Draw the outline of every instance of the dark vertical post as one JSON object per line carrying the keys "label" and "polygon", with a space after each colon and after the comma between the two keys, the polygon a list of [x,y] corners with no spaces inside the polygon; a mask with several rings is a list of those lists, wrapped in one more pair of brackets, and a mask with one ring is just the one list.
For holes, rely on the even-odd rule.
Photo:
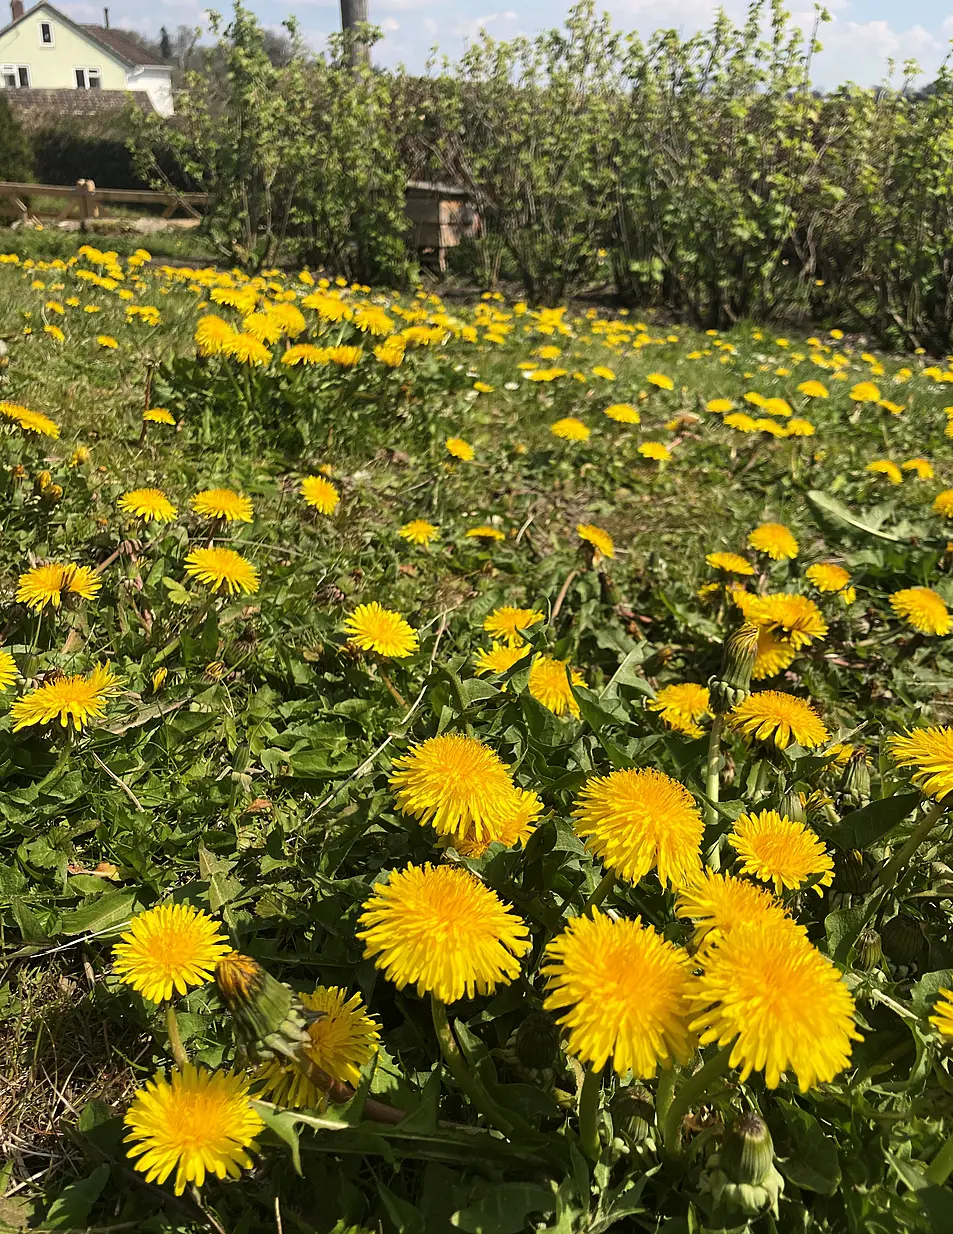
{"label": "dark vertical post", "polygon": [[368,22],[368,0],[340,0],[342,23],[342,28],[345,33],[352,32],[355,36],[351,45],[350,54],[350,62],[353,68],[365,65],[370,65],[370,49],[368,45],[358,34],[358,28]]}

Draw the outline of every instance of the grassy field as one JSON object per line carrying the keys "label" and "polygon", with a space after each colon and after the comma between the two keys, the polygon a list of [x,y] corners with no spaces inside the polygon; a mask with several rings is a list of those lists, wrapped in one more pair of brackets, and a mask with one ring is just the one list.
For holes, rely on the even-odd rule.
{"label": "grassy field", "polygon": [[[0,929],[6,963],[0,993],[0,1228],[479,1231],[572,1230],[942,1231],[951,1227],[953,1007],[938,992],[953,984],[947,793],[953,789],[951,618],[953,371],[931,357],[874,355],[836,329],[788,339],[750,325],[708,336],[630,313],[536,309],[489,295],[464,308],[421,290],[398,295],[295,275],[182,270],[89,248],[51,263],[1,259],[3,520],[0,526]],[[204,1185],[196,1172],[151,1173],[124,1153],[122,1117],[157,1073],[189,1075],[184,1058],[237,1086],[250,1157],[221,1146],[225,1116],[206,1093],[167,1107],[158,1137],[174,1157],[218,1128]],[[232,947],[326,1012],[300,1044],[302,1007],[214,965]],[[284,1023],[282,1062],[259,1066],[263,1038]],[[726,654],[726,637],[745,620],[757,644]],[[211,917],[218,942],[195,943],[195,911]],[[761,1146],[757,1169],[737,1163],[744,1138]],[[181,905],[186,924],[146,913]],[[424,869],[413,895],[398,872]]]}

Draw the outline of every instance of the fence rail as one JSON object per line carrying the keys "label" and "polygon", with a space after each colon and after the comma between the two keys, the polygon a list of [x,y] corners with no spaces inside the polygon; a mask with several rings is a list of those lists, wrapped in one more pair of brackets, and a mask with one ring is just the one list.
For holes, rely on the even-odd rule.
{"label": "fence rail", "polygon": [[[107,217],[100,213],[101,204],[112,203],[165,206],[161,217],[168,220],[180,209],[192,220],[198,221],[201,217],[199,207],[208,205],[208,194],[167,191],[108,189],[98,189],[92,180],[81,179],[73,186],[51,185],[15,182],[0,182],[0,212],[18,214],[23,221],[34,218],[62,221],[75,216],[82,222]],[[30,205],[30,199],[60,199],[66,204],[61,208],[41,206],[34,200]]]}

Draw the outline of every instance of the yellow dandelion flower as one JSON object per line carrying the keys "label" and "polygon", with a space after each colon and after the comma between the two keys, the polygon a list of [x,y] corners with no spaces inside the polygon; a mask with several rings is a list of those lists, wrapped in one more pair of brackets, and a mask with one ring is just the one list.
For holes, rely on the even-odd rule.
{"label": "yellow dandelion flower", "polygon": [[576,527],[576,531],[579,537],[593,546],[597,554],[609,559],[614,558],[615,554],[614,542],[611,536],[596,525],[579,523]]}
{"label": "yellow dandelion flower", "polygon": [[11,653],[0,647],[0,692],[6,691],[15,682],[17,674],[16,663]]}
{"label": "yellow dandelion flower", "polygon": [[73,452],[70,458],[69,463],[70,467],[74,467],[86,464],[90,461],[91,456],[91,452],[87,446],[78,446]]}
{"label": "yellow dandelion flower", "polygon": [[487,673],[502,673],[506,672],[529,652],[529,646],[521,646],[503,642],[494,642],[491,649],[478,652],[474,660],[475,670],[478,674]]}
{"label": "yellow dandelion flower", "polygon": [[211,588],[213,592],[227,591],[229,595],[254,593],[259,590],[260,582],[258,571],[249,560],[232,549],[216,546],[209,548],[200,548],[192,550],[185,559],[186,574]]}
{"label": "yellow dandelion flower", "polygon": [[141,518],[145,521],[165,522],[174,520],[177,514],[177,509],[160,489],[153,488],[131,490],[121,496],[118,504],[123,511]]}
{"label": "yellow dandelion flower", "polygon": [[229,521],[251,522],[253,517],[253,504],[248,497],[232,490],[220,488],[200,491],[194,495],[191,502],[193,510],[204,517]]}
{"label": "yellow dandelion flower", "polygon": [[767,523],[759,525],[748,536],[748,545],[757,551],[764,552],[773,560],[785,560],[797,557],[799,550],[798,543],[791,531],[785,525],[776,523]]}
{"label": "yellow dandelion flower", "polygon": [[707,411],[718,414],[724,414],[729,413],[734,409],[734,404],[731,399],[723,398],[715,398],[707,402],[705,406]]}
{"label": "yellow dandelion flower", "polygon": [[495,639],[505,639],[510,646],[516,646],[523,642],[522,632],[543,620],[543,613],[534,609],[520,608],[506,605],[495,608],[484,620],[483,629]]}
{"label": "yellow dandelion flower", "polygon": [[280,320],[270,313],[254,312],[244,317],[242,324],[242,331],[262,344],[273,344],[281,338],[284,332]]}
{"label": "yellow dandelion flower", "polygon": [[103,334],[97,336],[96,343],[105,349],[118,349],[119,343],[114,337]]}
{"label": "yellow dandelion flower", "polygon": [[173,415],[166,408],[148,408],[143,414],[143,421],[147,422],[164,424],[175,427],[176,421]]}
{"label": "yellow dandelion flower", "polygon": [[542,972],[546,979],[545,1009],[562,1013],[558,1021],[568,1032],[568,1050],[574,1055],[599,1070],[611,1059],[614,1071],[621,1076],[631,1071],[638,1078],[651,1078],[659,1066],[667,1069],[676,1061],[685,1063],[691,1058],[695,1044],[687,1026],[689,1007],[685,997],[693,966],[686,952],[665,939],[640,918],[615,920],[595,909],[592,916],[575,917],[547,947]]}
{"label": "yellow dandelion flower", "polygon": [[[349,997],[343,988],[318,986],[313,993],[302,992],[300,998],[306,1009],[323,1014],[308,1026],[309,1041],[304,1047],[304,1054],[323,1072],[339,1083],[355,1086],[360,1082],[360,1069],[373,1059],[378,1049],[380,1033],[379,1024],[367,1013],[367,1009],[358,993]],[[323,1109],[327,1102],[327,1093],[320,1089],[294,1065],[276,1060],[261,1067],[257,1074],[264,1096],[283,1107]]]}
{"label": "yellow dandelion flower", "polygon": [[568,660],[561,660],[543,655],[536,655],[533,660],[528,679],[529,693],[558,717],[568,713],[577,719],[580,713],[579,707],[570,688],[570,674],[572,686],[584,685],[584,679],[578,670],[571,669]]}
{"label": "yellow dandelion flower", "polygon": [[802,823],[794,821],[772,810],[764,810],[759,813],[742,814],[735,821],[726,840],[742,860],[742,873],[773,883],[775,892],[779,896],[783,889],[797,889],[812,878],[814,890],[821,896],[823,887],[831,885],[834,875],[833,860],[816,834]]}
{"label": "yellow dandelion flower", "polygon": [[746,737],[775,744],[781,750],[793,742],[805,748],[812,748],[829,740],[829,734],[819,715],[809,703],[797,697],[780,692],[768,690],[752,694],[729,713],[728,720],[730,726]]}
{"label": "yellow dandelion flower", "polygon": [[805,437],[814,435],[816,431],[814,426],[811,422],[799,417],[794,417],[788,421],[786,428],[786,435],[796,437]]}
{"label": "yellow dandelion flower", "polygon": [[759,627],[756,659],[752,669],[752,679],[759,681],[775,676],[788,668],[796,657],[796,652],[793,646],[785,639],[779,637],[772,627]]}
{"label": "yellow dandelion flower", "polygon": [[0,405],[0,414],[13,421],[26,431],[35,433],[41,436],[47,436],[55,440],[59,438],[60,434],[59,426],[49,417],[20,405],[2,401]]}
{"label": "yellow dandelion flower", "polygon": [[672,729],[694,738],[701,737],[703,731],[697,721],[709,713],[709,691],[707,687],[692,683],[680,683],[667,686],[659,690],[654,700],[648,701],[648,708],[661,714],[663,722]]}
{"label": "yellow dandelion flower", "polygon": [[835,563],[817,563],[808,567],[805,573],[807,578],[819,591],[827,593],[841,591],[850,581],[851,576],[847,570]]}
{"label": "yellow dandelion flower", "polygon": [[953,991],[941,987],[938,992],[938,996],[933,1007],[934,1014],[929,1017],[929,1022],[934,1025],[944,1037],[953,1037]]}
{"label": "yellow dandelion flower", "polygon": [[110,663],[95,667],[88,676],[79,675],[64,676],[33,689],[12,705],[10,712],[14,732],[30,726],[50,724],[57,719],[62,727],[67,728],[71,720],[75,731],[81,731],[90,721],[104,718],[106,703],[118,693],[119,678],[111,672]]}
{"label": "yellow dandelion flower", "polygon": [[39,612],[48,604],[55,608],[59,607],[64,595],[75,595],[85,600],[92,600],[102,587],[99,577],[90,567],[59,563],[50,563],[32,569],[19,577],[16,601],[25,604],[35,612]]}
{"label": "yellow dandelion flower", "polygon": [[801,383],[797,386],[798,392],[809,398],[816,398],[825,399],[829,397],[829,393],[827,389],[821,382],[812,379]]}
{"label": "yellow dandelion flower", "polygon": [[[397,335],[388,339],[383,343],[374,347],[374,357],[387,368],[396,368],[400,366],[404,358],[407,341]],[[479,387],[483,383],[475,383],[475,388]]]}
{"label": "yellow dandelion flower", "polygon": [[328,349],[307,343],[303,344],[296,344],[286,348],[281,357],[281,363],[286,366],[291,367],[299,366],[310,367],[322,365],[329,363]]}
{"label": "yellow dandelion flower", "polygon": [[237,333],[230,324],[216,315],[209,314],[199,318],[194,335],[200,356],[211,356],[225,354],[228,347]]}
{"label": "yellow dandelion flower", "polygon": [[828,626],[816,604],[807,597],[798,594],[784,593],[776,593],[752,598],[744,605],[744,612],[747,619],[759,626],[782,631],[785,639],[795,650],[808,646],[815,640],[823,640],[828,632]]}
{"label": "yellow dandelion flower", "polygon": [[935,473],[932,464],[927,460],[923,458],[914,458],[901,464],[901,470],[914,472],[919,480],[925,481],[933,478]]}
{"label": "yellow dandelion flower", "polygon": [[725,551],[718,551],[706,555],[705,561],[711,568],[720,570],[726,573],[748,576],[754,575],[755,569],[748,561],[736,553]]}
{"label": "yellow dandelion flower", "polygon": [[140,913],[132,919],[128,929],[113,948],[114,969],[121,980],[155,1004],[172,998],[173,991],[183,994],[210,981],[217,962],[232,949],[218,922],[201,911],[186,904],[164,904]]}
{"label": "yellow dandelion flower", "polygon": [[604,415],[613,420],[620,423],[631,424],[637,424],[641,423],[641,417],[639,412],[632,404],[614,404],[604,409]]}
{"label": "yellow dandelion flower", "polygon": [[415,984],[419,995],[431,994],[445,1004],[465,997],[491,993],[500,985],[510,984],[520,972],[519,958],[531,947],[527,925],[491,890],[466,870],[452,866],[433,867],[428,863],[422,867],[411,865],[391,875],[388,884],[377,884],[370,899],[364,904],[357,936],[365,942],[365,958],[370,958],[399,989]]}
{"label": "yellow dandelion flower", "polygon": [[386,336],[392,332],[395,323],[387,314],[383,307],[376,305],[361,305],[355,309],[352,320],[354,324],[360,331],[382,337]]}
{"label": "yellow dandelion flower", "polygon": [[474,538],[492,541],[502,541],[506,538],[503,532],[492,526],[487,524],[483,524],[469,530],[464,534],[468,538]]}
{"label": "yellow dandelion flower", "polygon": [[59,326],[48,324],[43,327],[45,333],[49,334],[54,340],[61,343],[65,341],[65,335],[63,330]]}
{"label": "yellow dandelion flower", "polygon": [[362,650],[390,658],[405,658],[415,653],[419,646],[417,633],[399,613],[383,608],[377,601],[360,605],[345,619],[344,628],[352,643]]}
{"label": "yellow dandelion flower", "polygon": [[566,417],[550,424],[550,431],[556,437],[564,440],[586,442],[589,438],[592,432],[582,421],[573,417]]}
{"label": "yellow dandelion flower", "polygon": [[702,1045],[716,1040],[721,1046],[734,1042],[729,1065],[741,1068],[740,1080],[745,1081],[754,1069],[764,1070],[766,1086],[776,1088],[785,1072],[794,1072],[801,1092],[832,1079],[850,1063],[851,1041],[861,1039],[854,1026],[853,1001],[837,968],[798,931],[785,926],[758,923],[736,925],[713,947],[706,950],[703,974],[691,981],[687,995],[699,1011],[690,1028],[701,1033]]}
{"label": "yellow dandelion flower", "polygon": [[875,383],[869,382],[861,382],[854,385],[849,392],[849,397],[854,401],[860,403],[875,403],[880,401],[881,395],[879,388]]}
{"label": "yellow dandelion flower", "polygon": [[901,484],[903,479],[902,473],[897,464],[890,460],[881,459],[873,461],[866,466],[866,470],[871,473],[884,475],[895,485]]}
{"label": "yellow dandelion flower", "polygon": [[663,773],[653,769],[615,771],[604,777],[593,777],[589,779],[574,803],[573,816],[575,830],[608,869],[634,884],[654,868],[661,883],[682,886],[689,882],[700,865],[699,851],[703,832],[703,820],[692,795],[679,783]]}
{"label": "yellow dandelion flower", "polygon": [[659,462],[664,462],[670,460],[672,456],[670,451],[663,443],[655,442],[647,442],[641,444],[637,447],[637,451],[642,457]]}
{"label": "yellow dandelion flower", "polygon": [[270,363],[273,354],[264,344],[251,334],[245,333],[236,333],[225,342],[222,348],[223,353],[251,367],[262,367]]}
{"label": "yellow dandelion flower", "polygon": [[321,514],[329,516],[334,513],[340,499],[340,495],[336,487],[324,477],[311,475],[304,478],[300,487],[300,493],[306,504],[314,508]]}
{"label": "yellow dandelion flower", "polygon": [[896,614],[919,632],[927,635],[946,636],[953,628],[953,620],[943,599],[932,589],[925,587],[914,587],[901,590],[890,596],[890,604]]}
{"label": "yellow dandelion flower", "polygon": [[508,769],[496,753],[478,740],[456,734],[446,734],[425,741],[394,761],[395,770],[389,781],[396,794],[398,811],[431,826],[441,835],[472,835],[479,839],[494,833],[511,820],[520,803]]}
{"label": "yellow dandelion flower", "polygon": [[742,432],[752,432],[757,430],[757,421],[745,413],[732,413],[725,416],[723,421],[724,425],[737,431]]}
{"label": "yellow dandelion flower", "polygon": [[352,368],[358,366],[363,354],[362,348],[357,346],[340,345],[328,348],[327,352],[329,361],[343,368]]}
{"label": "yellow dandelion flower", "polygon": [[542,811],[542,803],[536,793],[517,788],[513,811],[502,823],[491,825],[479,839],[473,832],[453,837],[452,844],[460,855],[468,859],[482,857],[493,842],[499,843],[506,848],[512,848],[519,844],[525,844],[534,831],[537,818]]}
{"label": "yellow dandelion flower", "polygon": [[932,508],[934,512],[939,514],[944,517],[953,519],[953,489],[942,491],[935,499]]}
{"label": "yellow dandelion flower", "polygon": [[445,442],[445,447],[450,455],[458,460],[467,462],[472,461],[475,457],[475,452],[472,446],[462,438],[456,437],[448,437]]}
{"label": "yellow dandelion flower", "polygon": [[269,311],[269,317],[280,325],[282,335],[289,338],[294,338],[304,332],[307,324],[301,311],[293,304],[286,302],[281,302],[273,306]]}
{"label": "yellow dandelion flower", "polygon": [[426,546],[439,535],[439,528],[425,519],[416,519],[407,523],[400,528],[398,534],[402,539],[418,545]]}
{"label": "yellow dandelion flower", "polygon": [[792,929],[802,930],[768,891],[746,880],[702,867],[693,882],[679,890],[676,912],[678,917],[692,921],[695,928],[694,941],[696,948],[719,942],[732,928],[741,925],[752,925],[765,927],[788,923]]}
{"label": "yellow dandelion flower", "polygon": [[664,374],[658,372],[654,372],[647,375],[646,381],[657,388],[667,391],[674,390],[674,383],[673,379]]}
{"label": "yellow dandelion flower", "polygon": [[208,1175],[235,1178],[254,1165],[247,1151],[265,1125],[250,1103],[248,1076],[231,1072],[210,1072],[186,1063],[181,1070],[173,1069],[170,1082],[161,1074],[137,1091],[123,1121],[130,1132],[124,1141],[132,1146],[126,1152],[149,1183],[164,1183],[175,1169],[175,1195],[181,1195],[189,1183],[201,1187]]}
{"label": "yellow dandelion flower", "polygon": [[493,392],[494,388],[491,384],[479,380],[474,382],[473,389],[479,393],[483,393],[485,394]]}

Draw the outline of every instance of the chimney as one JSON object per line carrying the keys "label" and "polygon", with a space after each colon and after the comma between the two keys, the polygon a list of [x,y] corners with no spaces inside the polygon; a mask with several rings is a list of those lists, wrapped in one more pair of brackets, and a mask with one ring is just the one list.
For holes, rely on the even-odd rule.
{"label": "chimney", "polygon": [[104,7],[103,14],[104,12],[104,25],[106,29],[110,29],[109,16],[109,11],[108,7]]}
{"label": "chimney", "polygon": [[23,17],[24,13],[24,7],[23,0],[11,0],[11,20],[16,21]]}

